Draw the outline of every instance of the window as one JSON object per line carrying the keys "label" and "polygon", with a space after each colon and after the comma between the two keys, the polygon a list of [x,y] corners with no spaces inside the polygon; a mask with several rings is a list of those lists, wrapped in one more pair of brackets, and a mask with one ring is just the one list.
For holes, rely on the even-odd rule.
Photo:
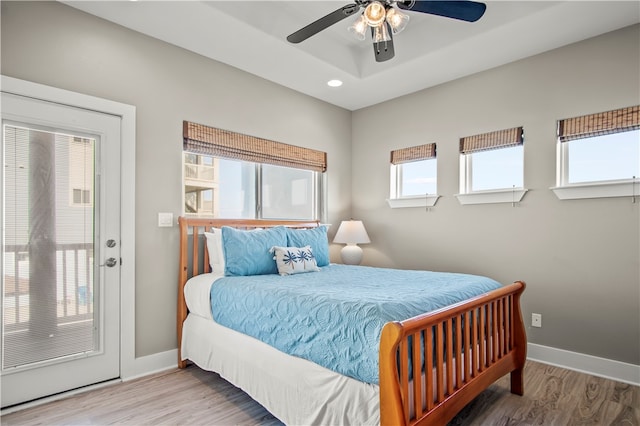
{"label": "window", "polygon": [[477,152],[466,155],[465,160],[467,169],[470,174],[469,184],[470,184],[469,192],[505,189],[514,187],[519,188],[523,187],[523,145],[508,147],[494,150]]}
{"label": "window", "polygon": [[523,179],[524,161],[524,148],[523,127],[517,127],[498,131],[466,137],[460,139],[460,192],[457,196],[458,200],[463,204],[491,203],[502,202],[520,202],[525,192]]}
{"label": "window", "polygon": [[308,170],[277,166],[265,164],[260,167],[261,175],[261,217],[267,219],[318,219],[316,197],[318,185],[318,173]]}
{"label": "window", "polygon": [[220,164],[222,160],[205,155],[200,155],[184,151],[183,160],[184,192],[184,208],[186,214],[197,214],[215,217],[219,217],[219,174],[221,169]]}
{"label": "window", "polygon": [[405,207],[416,207],[433,206],[437,200],[437,170],[436,143],[422,145],[391,151],[390,186],[390,196],[388,203],[392,208]]}
{"label": "window", "polygon": [[433,159],[421,160],[409,163],[394,165],[397,185],[397,198],[416,196],[423,196],[427,194],[436,194],[437,190],[436,174],[437,168],[437,161],[434,157]]}
{"label": "window", "polygon": [[570,141],[560,145],[563,151],[562,155],[566,160],[561,184],[566,185],[581,183],[628,179],[640,176],[639,170],[640,164],[640,130],[635,130],[608,135]]}
{"label": "window", "polygon": [[89,207],[93,205],[92,192],[94,181],[94,147],[96,143],[95,139],[58,134],[57,133],[56,138],[68,144],[68,173],[70,196],[70,205],[76,207]]}
{"label": "window", "polygon": [[637,195],[637,180],[640,176],[640,105],[606,112],[559,120],[557,128],[558,144],[558,166],[557,187],[552,189],[560,199],[593,198]]}
{"label": "window", "polygon": [[323,217],[323,173],[326,169],[326,154],[322,152],[252,137],[185,121],[184,132],[184,181],[185,213],[198,215],[227,218],[251,218],[319,220]]}

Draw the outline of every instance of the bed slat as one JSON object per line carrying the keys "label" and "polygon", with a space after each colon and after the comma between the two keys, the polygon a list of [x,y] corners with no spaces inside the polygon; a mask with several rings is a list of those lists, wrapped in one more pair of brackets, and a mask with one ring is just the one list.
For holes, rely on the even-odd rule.
{"label": "bed slat", "polygon": [[[432,410],[434,406],[434,378],[433,371],[428,368],[424,371],[427,378],[426,386],[427,410],[428,411]],[[433,349],[433,345],[426,344],[426,352],[425,362],[427,366],[433,363],[434,356]],[[425,341],[429,342],[434,340],[433,331],[433,327],[425,327]]]}
{"label": "bed slat", "polygon": [[448,319],[445,323],[446,327],[446,375],[447,395],[451,395],[454,389],[453,386],[453,382],[454,378],[453,374],[454,370],[453,353],[453,338],[452,319]]}
{"label": "bed slat", "polygon": [[480,309],[480,314],[479,339],[480,345],[479,352],[480,356],[479,369],[480,374],[485,369],[487,361],[487,346],[488,346],[486,329],[487,325],[486,323],[487,313],[486,315],[487,306],[483,305]]}
{"label": "bed slat", "polygon": [[400,374],[406,379],[402,380],[403,388],[403,395],[407,395],[403,400],[403,410],[405,414],[405,422],[409,421],[410,404],[409,393],[408,365],[408,339],[406,339],[401,342],[400,349],[400,355],[401,365]]}
{"label": "bed slat", "polygon": [[414,412],[418,417],[422,415],[423,411],[422,381],[420,377],[422,373],[422,364],[424,360],[422,357],[423,352],[422,351],[421,337],[422,333],[417,332],[412,335],[413,346],[412,365],[413,379],[412,377],[413,385],[413,390]]}
{"label": "bed slat", "polygon": [[192,227],[192,258],[195,259],[192,263],[192,276],[197,276],[199,271],[198,269],[199,265],[197,260],[199,259],[198,246],[199,239],[198,236],[198,227]]}
{"label": "bed slat", "polygon": [[500,331],[502,327],[499,322],[500,310],[500,298],[493,302],[493,310],[494,308],[493,317],[493,337],[495,341],[493,345],[493,363],[497,362],[502,356],[500,349],[501,332]]}
{"label": "bed slat", "polygon": [[[462,341],[463,337],[462,332],[462,326],[463,316],[461,315],[456,318],[456,354],[462,354],[462,352],[464,345]],[[456,364],[456,384],[455,388],[458,389],[462,386],[464,378],[463,371],[463,356],[455,356]]]}

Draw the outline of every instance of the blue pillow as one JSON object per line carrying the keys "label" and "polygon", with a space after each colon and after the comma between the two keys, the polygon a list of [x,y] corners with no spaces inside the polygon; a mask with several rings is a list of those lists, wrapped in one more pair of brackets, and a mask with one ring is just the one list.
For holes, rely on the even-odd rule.
{"label": "blue pillow", "polygon": [[329,249],[327,233],[327,226],[322,225],[318,227],[309,229],[299,229],[287,228],[286,230],[288,243],[287,246],[292,247],[301,247],[310,246],[315,256],[318,267],[329,265],[330,261],[329,254]]}
{"label": "blue pillow", "polygon": [[222,245],[225,261],[224,276],[245,276],[254,275],[277,274],[278,270],[272,254],[268,251],[274,246],[286,246],[287,240],[286,228],[281,226],[275,227],[270,229],[245,231],[225,226],[221,228],[222,236]]}

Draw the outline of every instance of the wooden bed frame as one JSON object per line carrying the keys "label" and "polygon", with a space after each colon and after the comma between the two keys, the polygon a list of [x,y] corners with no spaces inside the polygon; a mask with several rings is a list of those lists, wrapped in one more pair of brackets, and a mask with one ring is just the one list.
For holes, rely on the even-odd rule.
{"label": "wooden bed frame", "polygon": [[[523,369],[525,364],[527,343],[520,305],[520,297],[526,286],[522,281],[517,282],[465,301],[402,321],[387,323],[382,330],[379,354],[380,425],[444,425],[486,388],[507,373],[511,374],[511,393],[523,395]],[[319,226],[318,222],[228,219],[208,219],[179,217],[180,237],[179,279],[177,312],[178,366],[183,369],[188,363],[181,358],[182,326],[188,312],[184,296],[184,285],[191,276],[210,272],[208,256],[202,232],[213,227],[229,226],[242,229],[267,228],[282,225],[297,228],[310,228]],[[424,360],[433,360],[433,369],[426,368]],[[189,245],[189,234],[193,239]]]}

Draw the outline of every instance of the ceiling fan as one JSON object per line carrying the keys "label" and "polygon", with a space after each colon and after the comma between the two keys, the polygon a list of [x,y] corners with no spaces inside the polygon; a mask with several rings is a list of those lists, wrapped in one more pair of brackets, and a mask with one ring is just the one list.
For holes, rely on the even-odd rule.
{"label": "ceiling fan", "polygon": [[445,1],[358,0],[353,4],[347,5],[313,22],[288,36],[287,40],[292,43],[299,43],[338,22],[357,13],[360,9],[365,9],[360,17],[348,28],[360,41],[365,39],[367,30],[369,27],[372,35],[375,58],[378,63],[394,58],[393,34],[397,34],[405,28],[409,20],[409,16],[400,11],[403,10],[436,15],[469,22],[475,22],[482,17],[486,9],[486,5],[480,2],[459,0]]}

